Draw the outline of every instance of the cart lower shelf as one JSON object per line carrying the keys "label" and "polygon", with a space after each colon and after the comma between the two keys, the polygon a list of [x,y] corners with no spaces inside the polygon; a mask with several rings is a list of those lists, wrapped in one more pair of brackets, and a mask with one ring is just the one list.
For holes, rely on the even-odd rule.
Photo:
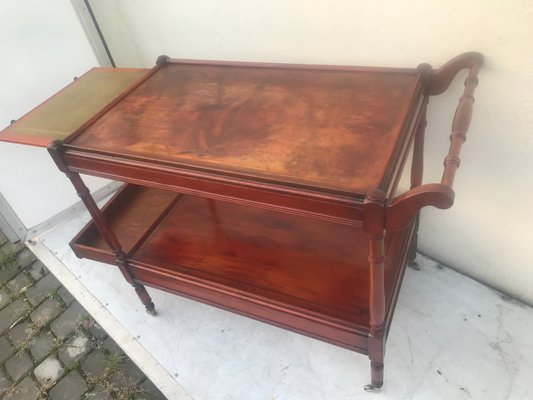
{"label": "cart lower shelf", "polygon": [[[362,228],[291,215],[166,191],[133,185],[125,185],[103,209],[103,213],[122,245],[128,257],[130,272],[138,282],[210,304],[366,354],[368,350],[369,318],[369,266],[367,258],[368,240]],[[415,227],[411,224],[407,229],[397,232],[387,232],[385,247],[386,328],[389,328]],[[114,256],[100,236],[94,224],[90,222],[70,243],[77,256],[114,264]]]}

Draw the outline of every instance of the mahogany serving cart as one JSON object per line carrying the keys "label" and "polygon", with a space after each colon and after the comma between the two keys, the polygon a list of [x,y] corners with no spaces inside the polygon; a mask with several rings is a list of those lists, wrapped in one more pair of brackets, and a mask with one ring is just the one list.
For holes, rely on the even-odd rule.
{"label": "mahogany serving cart", "polygon": [[[377,390],[382,386],[385,344],[406,264],[415,256],[418,211],[424,206],[451,207],[454,197],[452,186],[460,151],[472,115],[473,95],[483,58],[479,53],[465,53],[435,71],[427,63],[413,69],[343,67],[175,60],[162,55],[153,70],[95,68],[0,133],[1,140],[47,147],[58,168],[68,176],[93,219],[70,243],[77,256],[117,265],[151,314],[156,312],[144,285],[153,286],[369,355],[372,379],[366,390]],[[451,144],[440,183],[422,184],[423,148],[426,108],[429,96],[445,92],[458,70],[470,70],[452,125]],[[79,173],[108,178],[126,183],[100,211]],[[410,150],[413,154],[410,191],[397,195],[398,183]]]}

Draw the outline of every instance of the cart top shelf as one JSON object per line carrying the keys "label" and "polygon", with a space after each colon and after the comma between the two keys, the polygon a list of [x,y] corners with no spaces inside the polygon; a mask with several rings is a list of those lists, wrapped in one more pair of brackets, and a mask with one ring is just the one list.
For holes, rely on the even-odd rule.
{"label": "cart top shelf", "polygon": [[[413,69],[299,66],[278,64],[223,63],[171,60],[157,66],[138,80],[129,79],[130,86],[104,112],[96,113],[89,122],[77,129],[70,125],[61,131],[70,130],[73,134],[64,141],[67,148],[75,151],[147,162],[161,163],[180,168],[195,168],[215,174],[242,177],[247,179],[293,185],[314,190],[361,196],[374,187],[387,188],[394,172],[396,160],[410,129],[409,125],[420,98],[421,87],[419,70]],[[24,126],[16,124],[8,129],[22,134]],[[71,85],[71,90],[87,85],[87,79]],[[138,72],[129,72],[130,78],[138,77]],[[102,87],[112,87],[109,82]]]}

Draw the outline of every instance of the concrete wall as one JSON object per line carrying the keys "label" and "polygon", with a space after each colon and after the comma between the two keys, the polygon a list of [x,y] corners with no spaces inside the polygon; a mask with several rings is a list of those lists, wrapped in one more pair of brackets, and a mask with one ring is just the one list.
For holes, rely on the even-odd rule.
{"label": "concrete wall", "polygon": [[[422,216],[420,250],[478,279],[533,304],[533,253],[530,249],[533,212],[529,202],[533,194],[533,61],[531,50],[533,39],[533,2],[527,0],[471,2],[448,0],[365,1],[361,0],[273,1],[201,0],[190,2],[160,0],[156,3],[146,0],[92,0],[92,4],[118,66],[152,66],[159,54],[185,58],[413,67],[423,61],[438,66],[463,51],[474,50],[483,52],[488,57],[481,73],[472,126],[462,153],[463,162],[456,179],[456,203],[450,211],[425,210]],[[458,80],[447,93],[431,102],[426,151],[426,182],[439,181],[442,170],[442,160],[447,151],[452,116],[462,89],[462,78]]]}
{"label": "concrete wall", "polygon": [[[2,51],[2,60],[0,64],[0,128],[7,126],[11,120],[19,118],[72,81],[74,76],[79,76],[98,63],[70,2],[63,0],[16,0],[18,1],[0,1],[0,47]],[[0,142],[0,192],[27,228],[34,227],[77,201],[77,196],[70,183],[64,175],[59,172],[45,149]],[[105,180],[90,178],[86,181],[92,189],[103,186]]]}

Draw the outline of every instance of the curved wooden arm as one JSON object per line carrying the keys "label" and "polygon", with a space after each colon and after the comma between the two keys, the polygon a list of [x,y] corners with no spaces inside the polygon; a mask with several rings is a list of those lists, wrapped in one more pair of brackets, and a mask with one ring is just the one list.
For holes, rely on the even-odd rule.
{"label": "curved wooden arm", "polygon": [[466,134],[472,118],[474,99],[473,95],[478,82],[477,75],[483,63],[483,57],[480,53],[470,52],[461,55],[455,58],[436,71],[432,71],[427,94],[439,94],[446,90],[455,76],[461,69],[468,68],[470,73],[466,79],[464,92],[459,101],[453,120],[449,151],[444,160],[444,170],[440,184],[428,184],[416,187],[393,199],[387,207],[385,226],[389,229],[402,229],[406,227],[418,211],[423,207],[429,205],[444,209],[452,206],[454,199],[454,192],[452,188],[456,171],[460,164],[459,156],[461,147],[466,139]]}
{"label": "curved wooden arm", "polygon": [[475,74],[477,77],[477,73],[483,64],[484,58],[481,53],[473,52],[466,52],[454,58],[438,69],[432,71],[429,78],[430,80],[427,90],[427,95],[439,95],[446,91],[452,81],[460,70],[465,69],[475,70]]}
{"label": "curved wooden arm", "polygon": [[387,206],[385,225],[387,229],[396,230],[400,230],[405,228],[416,214],[421,208],[430,205],[441,209],[445,209],[449,208],[453,205],[455,194],[452,188],[446,185],[433,183],[435,184],[427,184],[416,187],[401,195],[392,200],[391,204]]}

